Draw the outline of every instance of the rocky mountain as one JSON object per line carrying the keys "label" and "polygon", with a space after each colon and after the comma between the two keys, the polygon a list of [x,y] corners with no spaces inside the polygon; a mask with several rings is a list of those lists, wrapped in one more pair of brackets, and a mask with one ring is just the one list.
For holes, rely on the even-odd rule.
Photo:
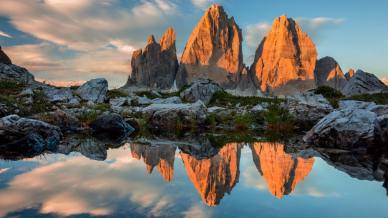
{"label": "rocky mountain", "polygon": [[254,61],[251,67],[252,72],[256,78],[256,84],[264,93],[273,92],[276,94],[288,94],[294,92],[307,90],[314,87],[314,73],[317,57],[317,50],[312,40],[300,27],[294,20],[285,16],[280,16],[273,21],[272,29],[262,41],[257,49]]}
{"label": "rocky mountain", "polygon": [[300,182],[311,172],[314,162],[314,158],[305,159],[301,157],[295,157],[290,154],[285,153],[283,144],[265,143],[254,143],[251,147],[254,162],[258,170],[263,177],[267,184],[270,192],[279,199],[291,193]]}
{"label": "rocky mountain", "polygon": [[157,43],[153,35],[148,37],[147,44],[144,50],[140,49],[133,52],[131,61],[132,73],[128,81],[126,86],[136,85],[142,87],[161,89],[169,89],[173,86],[177,70],[178,70],[178,63],[175,44],[176,38],[176,34],[174,29],[170,27],[166,31],[160,40],[160,43]]}
{"label": "rocky mountain", "polygon": [[143,160],[146,165],[147,172],[151,174],[156,166],[158,170],[165,181],[169,182],[172,181],[174,174],[174,165],[175,153],[176,147],[171,145],[155,146],[146,146],[142,144],[135,144],[130,144],[131,152],[132,157],[138,160],[140,160],[143,156]]}
{"label": "rocky mountain", "polygon": [[241,152],[241,145],[235,143],[231,143],[222,147],[218,154],[208,159],[204,159],[200,160],[188,154],[181,152],[181,157],[186,169],[187,174],[202,198],[203,202],[210,206],[214,206],[219,204],[225,193],[230,193],[238,181],[240,171],[239,170],[239,164]]}
{"label": "rocky mountain", "polygon": [[384,84],[388,85],[388,78],[383,78],[382,81]]}
{"label": "rocky mountain", "polygon": [[327,56],[318,60],[316,64],[315,73],[314,71],[316,85],[319,86],[329,86],[338,90],[340,90],[345,86],[347,81],[344,74],[343,73],[341,68],[335,59]]}
{"label": "rocky mountain", "polygon": [[363,94],[367,94],[383,92],[388,92],[388,87],[373,74],[365,72],[361,70],[357,70],[357,71],[354,75],[348,82],[346,86],[344,87],[342,91],[344,95],[349,96]]}
{"label": "rocky mountain", "polygon": [[193,31],[188,40],[182,56],[180,65],[176,80],[179,88],[199,78],[206,79],[211,79],[226,88],[235,86],[238,73],[242,70],[243,66],[242,43],[242,37],[241,30],[235,21],[233,17],[229,18],[221,5],[214,4],[207,10]]}
{"label": "rocky mountain", "polygon": [[11,60],[5,53],[2,49],[0,45],[0,63],[5,64],[12,64],[12,61]]}
{"label": "rocky mountain", "polygon": [[355,73],[354,69],[349,69],[347,73],[346,72],[345,77],[348,81],[349,80],[353,77]]}

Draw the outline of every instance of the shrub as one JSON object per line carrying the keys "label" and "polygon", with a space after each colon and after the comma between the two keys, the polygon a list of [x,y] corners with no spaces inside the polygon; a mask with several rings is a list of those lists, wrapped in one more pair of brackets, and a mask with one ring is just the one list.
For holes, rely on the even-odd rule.
{"label": "shrub", "polygon": [[281,100],[276,98],[269,98],[254,96],[246,96],[248,97],[242,96],[235,96],[224,91],[220,91],[215,93],[209,103],[210,106],[219,106],[223,107],[228,106],[233,106],[238,104],[242,106],[254,106],[260,103],[277,103],[281,102]]}
{"label": "shrub", "polygon": [[121,90],[117,89],[111,89],[113,90],[108,90],[107,95],[107,96],[109,99],[112,98],[124,97],[128,97],[128,94]]}
{"label": "shrub", "polygon": [[293,132],[294,131],[295,121],[294,117],[284,108],[282,107],[278,104],[271,104],[268,108],[268,110],[263,113],[267,131],[273,132],[281,134],[289,134]]}
{"label": "shrub", "polygon": [[338,108],[338,104],[339,100],[341,100],[344,96],[341,92],[333,88],[326,86],[321,86],[314,90],[315,95],[316,94],[320,94],[324,96],[330,103],[334,108]]}
{"label": "shrub", "polygon": [[99,115],[99,114],[96,110],[92,109],[93,110],[87,110],[82,112],[78,117],[79,120],[83,123],[87,125],[88,125],[94,121],[95,120],[96,120]]}
{"label": "shrub", "polygon": [[1,95],[14,95],[18,94],[22,91],[25,86],[25,85],[18,83],[14,81],[5,80],[1,80],[0,83],[0,89]]}

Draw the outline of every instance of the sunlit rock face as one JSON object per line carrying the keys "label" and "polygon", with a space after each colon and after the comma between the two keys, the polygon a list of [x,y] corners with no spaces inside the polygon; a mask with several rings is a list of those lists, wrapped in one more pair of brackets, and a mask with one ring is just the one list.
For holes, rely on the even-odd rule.
{"label": "sunlit rock face", "polygon": [[268,35],[263,39],[256,52],[254,62],[251,68],[252,73],[256,76],[256,81],[257,85],[262,91],[267,93],[272,91],[276,94],[290,93],[307,90],[314,86],[314,72],[317,56],[317,50],[312,40],[300,27],[294,20],[285,16],[279,16],[273,23],[272,28]]}
{"label": "sunlit rock face", "polygon": [[5,64],[12,64],[12,62],[10,58],[4,53],[0,45],[0,63]]}
{"label": "sunlit rock face", "polygon": [[280,199],[289,194],[294,190],[298,183],[299,183],[311,172],[314,162],[314,158],[305,159],[301,157],[296,157],[289,154],[285,153],[283,144],[271,143],[266,143],[254,143],[251,147],[252,152],[253,160],[256,166],[260,173],[264,178],[268,186],[269,191],[275,196]]}
{"label": "sunlit rock face", "polygon": [[349,80],[353,77],[355,73],[354,69],[349,69],[347,73],[346,72],[345,77],[348,81]]}
{"label": "sunlit rock face", "polygon": [[157,43],[153,35],[148,37],[147,44],[144,50],[140,49],[133,52],[131,61],[132,73],[127,83],[127,86],[135,85],[143,87],[163,89],[169,89],[173,86],[177,70],[178,70],[178,62],[176,52],[176,47],[175,43],[176,39],[176,34],[174,29],[170,27],[166,31],[160,40],[160,43]]}
{"label": "sunlit rock face", "polygon": [[331,57],[325,57],[318,60],[316,65],[315,72],[315,77],[316,85],[319,86],[329,86],[338,90],[341,90],[346,84],[347,79],[346,79],[344,74],[343,73],[341,68],[335,59]]}
{"label": "sunlit rock face", "polygon": [[235,143],[225,145],[218,154],[211,158],[199,160],[188,154],[181,152],[181,157],[186,169],[187,174],[202,198],[203,202],[210,206],[214,206],[219,204],[225,193],[230,193],[238,181],[240,170],[239,172],[239,167],[241,151],[242,146]]}
{"label": "sunlit rock face", "polygon": [[177,86],[181,87],[192,82],[194,80],[199,78],[206,79],[210,79],[220,84],[225,88],[231,87],[235,85],[238,73],[242,70],[243,66],[242,43],[242,37],[241,30],[236,23],[233,17],[229,18],[222,6],[214,4],[205,13],[193,31],[188,40],[186,46],[182,55],[180,67],[177,76]]}
{"label": "sunlit rock face", "polygon": [[159,172],[165,181],[169,182],[173,180],[174,172],[174,163],[176,147],[171,145],[155,146],[151,146],[140,144],[130,144],[131,152],[132,157],[138,160],[140,160],[143,156],[143,160],[146,165],[147,172],[151,174],[156,165]]}

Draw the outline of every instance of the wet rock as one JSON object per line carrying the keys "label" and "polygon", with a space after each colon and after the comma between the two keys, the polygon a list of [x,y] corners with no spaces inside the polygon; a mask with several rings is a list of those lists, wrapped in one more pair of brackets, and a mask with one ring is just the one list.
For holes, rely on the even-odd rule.
{"label": "wet rock", "polygon": [[302,122],[307,122],[311,124],[314,124],[325,116],[333,111],[333,108],[329,102],[322,95],[318,94],[318,95],[311,92],[306,93],[298,94],[291,96],[286,99],[286,107],[289,111],[296,119],[297,121]]}
{"label": "wet rock", "polygon": [[101,133],[114,136],[121,136],[125,135],[127,136],[131,134],[136,130],[126,122],[125,121],[120,115],[116,114],[104,114],[99,116],[96,120],[92,122],[90,126],[97,133]]}
{"label": "wet rock", "polygon": [[388,86],[387,86],[374,75],[363,71],[362,70],[358,70],[353,77],[349,80],[347,84],[343,89],[342,91],[344,95],[349,96],[364,94],[370,94],[384,92],[388,92]]}
{"label": "wet rock", "polygon": [[199,80],[194,81],[188,88],[182,91],[180,95],[183,100],[185,101],[194,103],[200,100],[206,104],[209,103],[215,93],[223,90],[219,85],[215,83],[210,80],[203,79],[199,79]]}
{"label": "wet rock", "polygon": [[42,121],[31,119],[26,118],[22,118],[16,115],[10,115],[0,119],[0,148],[9,151],[29,152],[31,153],[38,154],[46,150],[55,150],[60,141],[62,136],[60,128],[56,126],[51,125]]}
{"label": "wet rock", "polygon": [[76,93],[83,99],[81,100],[90,101],[94,103],[103,103],[106,97],[106,96],[108,89],[108,83],[106,79],[94,79],[87,82],[81,86],[76,90]]}
{"label": "wet rock", "polygon": [[80,144],[80,153],[86,157],[93,160],[102,161],[106,160],[107,156],[107,150],[104,144],[98,142],[92,138],[88,138],[83,140],[82,140]]}

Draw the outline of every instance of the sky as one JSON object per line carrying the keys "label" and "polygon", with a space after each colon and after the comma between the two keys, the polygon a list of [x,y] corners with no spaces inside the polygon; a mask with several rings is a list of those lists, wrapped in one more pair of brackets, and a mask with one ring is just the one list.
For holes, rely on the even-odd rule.
{"label": "sky", "polygon": [[70,82],[84,81],[99,77],[107,78],[111,88],[123,86],[131,72],[130,61],[133,50],[145,47],[147,35],[153,34],[159,39],[167,27],[171,26],[175,28],[177,33],[177,48],[179,57],[192,30],[210,4],[217,3],[223,5],[229,16],[233,16],[243,32],[243,44],[244,60],[247,66],[252,63],[255,50],[270,28],[273,20],[277,17],[284,14],[295,19],[312,38],[317,47],[319,57],[330,56],[336,59],[345,73],[350,68],[363,70],[375,74],[382,79],[388,77],[388,12],[388,0],[292,0],[170,0],[0,0],[0,44],[15,64],[28,68],[37,79],[66,84]]}

